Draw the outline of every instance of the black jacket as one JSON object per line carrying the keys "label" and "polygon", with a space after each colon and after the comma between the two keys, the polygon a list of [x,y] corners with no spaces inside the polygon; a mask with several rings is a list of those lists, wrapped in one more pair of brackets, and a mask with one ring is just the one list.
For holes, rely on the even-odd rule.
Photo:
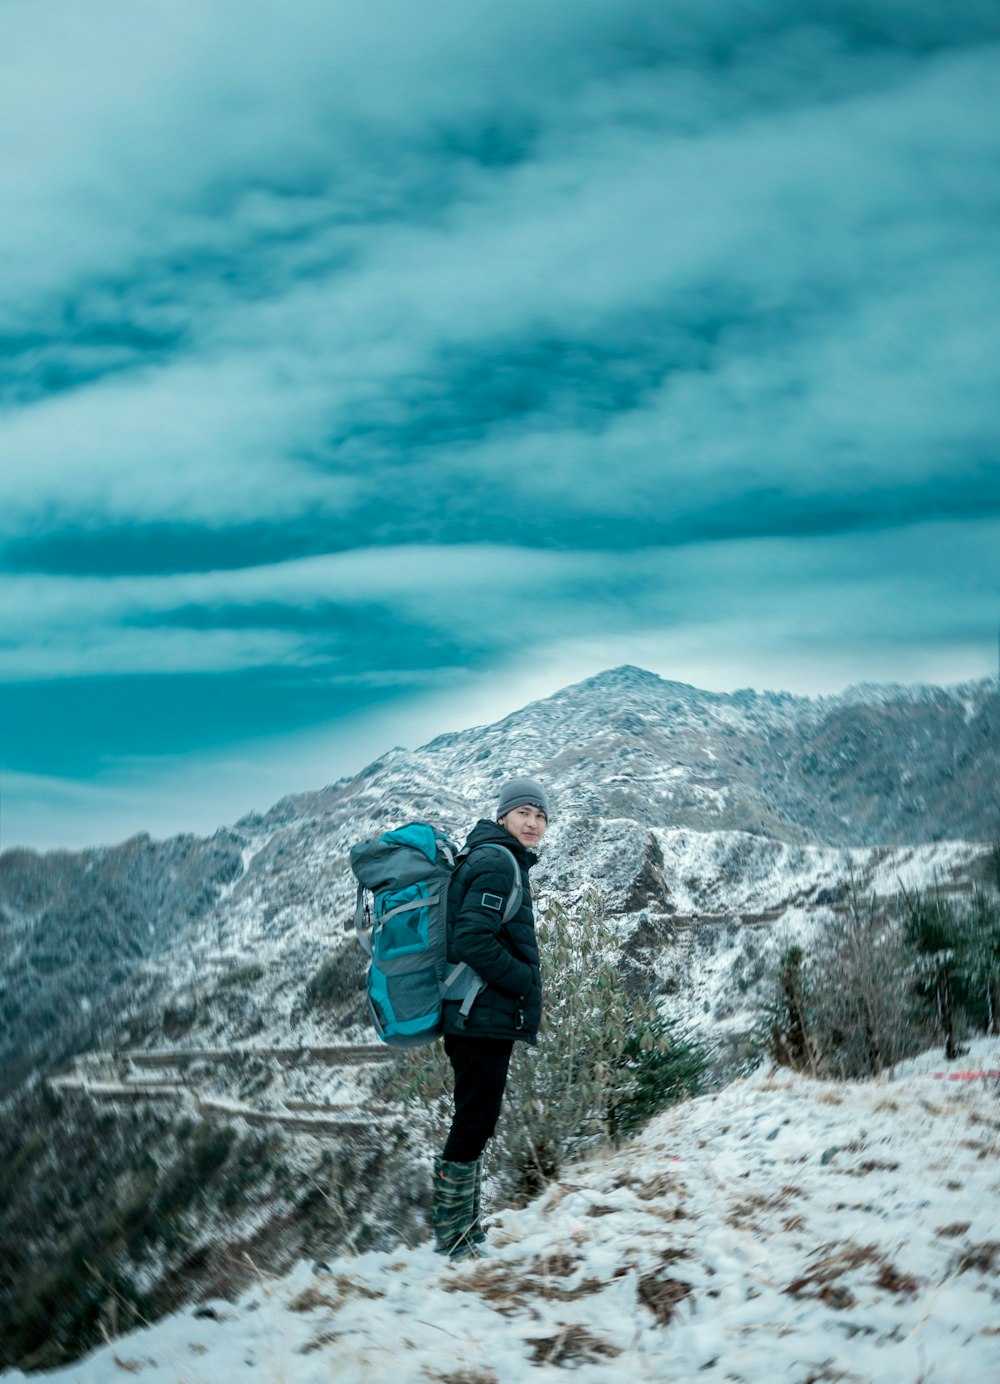
{"label": "black jacket", "polygon": [[513,871],[510,859],[494,849],[476,851],[456,869],[449,890],[448,961],[465,961],[486,982],[487,988],[478,995],[463,1026],[457,1001],[444,1003],[444,1032],[503,1039],[517,1039],[533,1043],[537,1040],[542,1004],[540,965],[528,873],[537,857],[497,823],[481,820],[469,835],[464,852],[488,840],[504,846],[517,861],[521,876],[522,896],[519,911],[504,925],[500,921],[513,884]]}

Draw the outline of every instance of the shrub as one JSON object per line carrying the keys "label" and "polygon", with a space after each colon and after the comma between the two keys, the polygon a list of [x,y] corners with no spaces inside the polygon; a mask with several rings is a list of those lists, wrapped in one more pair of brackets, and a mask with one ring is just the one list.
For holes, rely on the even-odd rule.
{"label": "shrub", "polygon": [[780,954],[771,990],[764,1003],[764,1024],[768,1051],[776,1062],[796,1070],[808,1070],[815,1074],[817,1067],[816,1054],[810,1037],[811,1023],[811,988],[804,964],[805,956],[802,946],[794,944],[784,948]]}
{"label": "shrub", "polygon": [[258,983],[264,976],[265,972],[263,966],[256,962],[233,969],[222,976],[219,982],[219,988],[248,988]]}
{"label": "shrub", "polygon": [[966,964],[966,978],[974,1011],[981,1020],[986,1032],[993,1035],[1000,1034],[1000,897],[997,892],[980,888],[976,890],[969,913],[969,948]]}
{"label": "shrub", "polygon": [[308,980],[305,991],[306,1002],[310,1008],[336,1008],[360,1001],[366,964],[364,953],[354,940],[347,940],[331,955]]}
{"label": "shrub", "polygon": [[903,924],[896,910],[881,905],[872,893],[864,897],[854,876],[850,876],[845,889],[846,911],[834,915],[815,944],[812,965],[816,978],[812,1023],[821,1052],[820,1063],[822,1073],[850,1079],[877,1074],[919,1050],[928,1037],[913,992],[913,959]]}
{"label": "shrub", "polygon": [[900,894],[899,899],[881,904],[874,895],[863,897],[853,876],[841,887],[847,908],[835,914],[808,946],[792,945],[780,952],[765,989],[759,1017],[764,1046],[777,1063],[818,1075],[854,1079],[876,1074],[920,1050],[937,1031],[949,1060],[959,1055],[961,1036],[971,1028],[994,1030],[1000,1016],[1000,900],[987,888],[977,889],[970,904],[958,904],[940,889]]}

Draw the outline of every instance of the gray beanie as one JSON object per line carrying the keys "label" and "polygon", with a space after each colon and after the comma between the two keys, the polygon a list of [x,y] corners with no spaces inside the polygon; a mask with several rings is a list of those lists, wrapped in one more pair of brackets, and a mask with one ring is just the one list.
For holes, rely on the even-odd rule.
{"label": "gray beanie", "polygon": [[496,814],[497,819],[502,818],[509,811],[521,806],[532,806],[540,809],[548,820],[550,816],[549,800],[545,791],[536,781],[529,778],[514,778],[505,783],[501,789]]}

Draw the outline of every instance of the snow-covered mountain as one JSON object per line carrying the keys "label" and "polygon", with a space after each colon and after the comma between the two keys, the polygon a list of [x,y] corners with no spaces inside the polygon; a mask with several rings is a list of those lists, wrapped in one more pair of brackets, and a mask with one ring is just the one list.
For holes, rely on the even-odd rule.
{"label": "snow-covered mountain", "polygon": [[[439,737],[418,750],[393,749],[352,778],[288,799],[203,841],[188,837],[75,853],[8,852],[0,857],[1,1160],[30,1140],[32,1180],[53,1201],[46,1221],[12,1201],[0,1232],[22,1236],[17,1271],[0,1278],[0,1307],[59,1252],[60,1226],[73,1226],[73,1178],[99,1203],[105,1176],[118,1204],[136,1216],[154,1184],[177,1234],[155,1261],[132,1266],[155,1314],[187,1294],[241,1281],[236,1255],[217,1255],[235,1241],[278,1270],[314,1243],[339,1243],[335,1216],[318,1199],[332,1139],[339,1158],[357,1162],[350,1206],[363,1246],[413,1234],[423,1208],[385,1199],[385,1176],[407,1155],[388,1113],[393,1155],[382,1166],[336,1140],[351,1124],[344,1108],[373,1103],[366,1076],[343,1068],[343,1044],[369,1041],[360,1004],[361,953],[346,932],[355,893],[346,858],[352,842],[412,819],[432,820],[458,840],[480,815],[491,816],[501,781],[528,772],[547,783],[555,811],[534,881],[540,909],[594,891],[615,921],[627,977],[733,1055],[752,1022],[755,983],[777,938],[821,927],[843,903],[847,877],[882,896],[931,883],[960,892],[971,888],[998,827],[1000,699],[991,680],[955,688],[865,688],[818,700],[768,693],[709,694],[628,666],[603,673],[490,725]],[[203,1200],[195,1238],[173,1188],[227,1173],[235,1161],[254,1172],[239,1189],[219,1187]],[[211,1140],[214,1127],[230,1129],[226,1149]],[[65,1137],[49,1140],[43,1129],[53,1119]]]}
{"label": "snow-covered mountain", "polygon": [[[182,1022],[195,1005],[189,1040],[218,1042],[263,1032],[274,1043],[323,1041],[331,1018],[325,1011],[318,1030],[302,1004],[303,985],[341,941],[354,893],[346,859],[351,842],[413,818],[431,819],[456,837],[493,808],[499,783],[516,772],[536,773],[550,788],[555,815],[536,880],[539,891],[572,903],[587,888],[595,889],[645,956],[655,950],[663,984],[704,1013],[700,980],[709,951],[704,939],[785,919],[789,925],[834,903],[848,869],[885,891],[938,878],[962,886],[986,842],[1000,830],[1000,699],[991,680],[954,688],[865,688],[818,700],[768,693],[711,694],[628,667],[607,671],[490,725],[440,737],[418,750],[393,749],[355,776],[281,802],[265,815],[251,815],[205,842],[186,837],[158,844],[142,837],[110,850],[44,856],[10,851],[0,858],[0,935],[5,943],[5,1026],[0,1041],[4,1061],[65,1055],[65,1025],[107,1010],[136,1018],[134,1040],[150,1028],[150,1010],[136,1004],[135,983],[179,996],[169,1006]],[[211,1001],[215,980],[247,961],[264,965],[265,977],[247,991],[243,1013],[230,988],[222,1004]],[[694,966],[685,963],[695,920],[702,942]],[[348,971],[355,953],[342,951]]]}

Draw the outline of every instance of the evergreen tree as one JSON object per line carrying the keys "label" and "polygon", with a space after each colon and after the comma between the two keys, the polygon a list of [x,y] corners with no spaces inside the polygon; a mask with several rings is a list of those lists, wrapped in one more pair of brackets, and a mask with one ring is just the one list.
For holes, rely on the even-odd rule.
{"label": "evergreen tree", "polygon": [[810,1034],[810,986],[807,973],[806,954],[802,946],[796,943],[785,947],[779,957],[774,991],[765,1003],[764,1017],[768,1051],[775,1062],[798,1071],[809,1071],[817,1075],[817,1055]]}
{"label": "evergreen tree", "polygon": [[932,1008],[945,1045],[945,1059],[954,1060],[960,1052],[956,1007],[967,997],[969,973],[975,966],[970,923],[940,891],[910,894],[903,891],[907,937],[917,957],[916,993]]}
{"label": "evergreen tree", "polygon": [[981,888],[974,893],[968,921],[969,944],[967,948],[966,977],[972,996],[973,1019],[990,1035],[1000,1034],[1000,896]]}

